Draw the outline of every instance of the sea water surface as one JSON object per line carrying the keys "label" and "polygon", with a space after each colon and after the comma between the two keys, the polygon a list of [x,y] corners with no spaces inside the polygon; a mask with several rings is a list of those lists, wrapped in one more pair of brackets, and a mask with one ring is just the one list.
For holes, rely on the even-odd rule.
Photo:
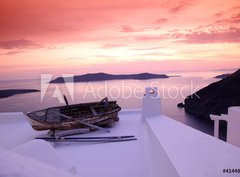
{"label": "sea water surface", "polygon": [[[208,134],[213,135],[213,122],[202,119],[188,114],[182,109],[177,107],[177,104],[184,101],[185,97],[210,84],[219,80],[213,77],[224,72],[214,72],[168,73],[168,75],[181,75],[181,77],[172,77],[165,79],[137,80],[117,80],[107,81],[64,84],[55,84],[41,83],[41,79],[23,80],[0,81],[0,90],[5,89],[37,89],[42,91],[32,93],[15,95],[7,98],[0,99],[0,112],[15,112],[32,111],[46,108],[48,107],[64,105],[61,95],[63,94],[67,96],[69,104],[71,104],[100,101],[102,98],[107,97],[111,100],[117,100],[122,109],[137,109],[141,108],[143,95],[146,87],[153,86],[158,88],[161,99],[162,112],[166,115],[176,120],[192,127]],[[225,131],[222,131],[220,137],[225,140]],[[47,91],[43,91],[45,87]]]}

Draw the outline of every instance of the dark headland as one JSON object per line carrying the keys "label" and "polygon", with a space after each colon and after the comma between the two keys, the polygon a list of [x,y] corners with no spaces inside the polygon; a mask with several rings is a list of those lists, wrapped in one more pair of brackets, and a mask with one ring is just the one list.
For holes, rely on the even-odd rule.
{"label": "dark headland", "polygon": [[189,96],[184,100],[184,104],[180,104],[177,106],[181,107],[184,106],[185,110],[185,111],[198,117],[209,119],[211,117],[208,115],[213,114],[219,115],[222,114],[227,114],[228,110],[228,107],[235,106],[240,106],[240,70],[239,70],[234,73],[219,81],[211,84],[204,88]]}
{"label": "dark headland", "polygon": [[230,73],[225,73],[227,74],[223,74],[215,76],[214,78],[222,79],[227,77],[231,75]]}
{"label": "dark headland", "polygon": [[[168,78],[170,77],[164,74],[153,74],[149,73],[131,74],[124,74],[118,75],[102,73],[92,73],[94,74],[90,74],[80,75],[74,76],[74,82],[88,82],[99,81],[116,80],[124,80],[128,79],[143,80],[161,78]],[[64,79],[63,77],[59,77],[55,79],[49,82],[52,83],[64,83],[65,81],[68,82],[68,78],[66,78]]]}
{"label": "dark headland", "polygon": [[35,92],[40,92],[39,90],[33,89],[6,89],[4,90],[0,90],[0,98],[4,98],[19,94],[23,94]]}

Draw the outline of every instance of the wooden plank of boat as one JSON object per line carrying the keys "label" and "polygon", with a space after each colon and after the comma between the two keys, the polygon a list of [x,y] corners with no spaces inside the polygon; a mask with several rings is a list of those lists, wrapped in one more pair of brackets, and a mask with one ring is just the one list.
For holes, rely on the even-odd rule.
{"label": "wooden plank of boat", "polygon": [[[89,127],[100,130],[110,133],[110,130],[106,129],[96,125],[88,123],[78,119],[77,121],[76,119],[74,120]],[[56,112],[54,113],[56,114],[69,119],[70,120],[72,120],[72,117],[67,116],[67,115]]]}

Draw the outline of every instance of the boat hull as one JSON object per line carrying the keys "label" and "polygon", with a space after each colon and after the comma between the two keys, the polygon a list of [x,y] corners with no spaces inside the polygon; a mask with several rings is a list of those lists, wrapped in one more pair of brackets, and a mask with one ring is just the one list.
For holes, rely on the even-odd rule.
{"label": "boat hull", "polygon": [[[107,106],[98,102],[89,103],[72,105],[59,107],[54,107],[43,110],[36,111],[27,113],[25,115],[32,128],[38,131],[47,130],[64,130],[82,128],[90,128],[81,122],[83,122],[99,126],[106,126],[111,124],[119,120],[118,113],[121,109],[114,100],[113,102],[108,102]],[[65,117],[70,117],[70,119],[66,119]],[[65,115],[67,116],[60,116]]]}

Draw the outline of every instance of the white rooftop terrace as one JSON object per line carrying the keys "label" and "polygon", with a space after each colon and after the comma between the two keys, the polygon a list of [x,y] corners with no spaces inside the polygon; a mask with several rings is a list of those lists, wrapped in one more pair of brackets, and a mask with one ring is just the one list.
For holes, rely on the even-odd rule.
{"label": "white rooftop terrace", "polygon": [[[92,177],[102,176],[107,177],[201,177],[219,177],[229,175],[223,172],[224,169],[240,169],[240,148],[215,138],[185,125],[161,114],[160,107],[160,101],[157,95],[146,95],[143,102],[143,110],[123,110],[119,113],[120,121],[112,128],[110,133],[106,133],[101,131],[97,131],[84,135],[77,136],[109,136],[132,135],[137,137],[136,141],[117,142],[107,143],[51,143],[40,140],[35,140],[35,137],[45,135],[47,132],[38,132],[33,130],[26,120],[22,113],[0,113],[0,176],[10,177],[31,176],[69,176]],[[230,173],[229,176],[240,176],[240,173]]]}

